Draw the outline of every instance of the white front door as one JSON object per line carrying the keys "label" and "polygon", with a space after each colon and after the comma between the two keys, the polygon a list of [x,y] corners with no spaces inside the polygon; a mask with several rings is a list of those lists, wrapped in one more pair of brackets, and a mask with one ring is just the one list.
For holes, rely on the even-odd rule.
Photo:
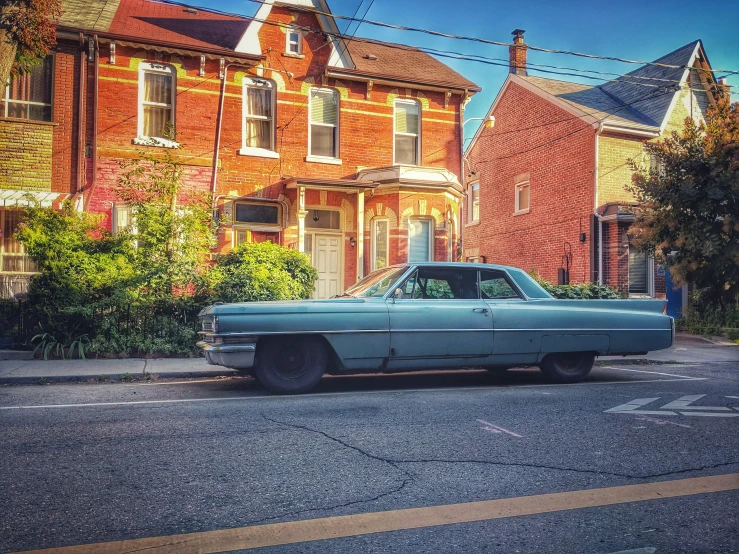
{"label": "white front door", "polygon": [[319,299],[332,297],[341,293],[341,253],[340,249],[342,241],[342,235],[326,235],[316,234],[315,239],[314,262],[318,275],[314,297]]}

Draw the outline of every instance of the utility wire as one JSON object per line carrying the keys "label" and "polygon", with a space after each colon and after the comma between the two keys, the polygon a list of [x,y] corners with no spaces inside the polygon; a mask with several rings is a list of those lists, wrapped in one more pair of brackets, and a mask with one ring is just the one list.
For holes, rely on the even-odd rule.
{"label": "utility wire", "polygon": [[[509,47],[514,45],[509,43],[474,37],[446,33],[427,29],[404,26],[364,19],[363,22],[371,25],[398,30],[414,32],[452,39],[469,41],[492,45]],[[542,52],[569,55],[593,59],[599,59],[639,65],[649,65],[673,69],[693,69],[686,65],[674,65],[657,62],[642,61],[610,56],[590,54],[573,51],[545,48],[528,45],[529,49]],[[356,18],[315,10],[309,10],[314,13],[327,16],[332,18],[352,21]],[[733,70],[694,68],[702,71],[717,72],[735,75],[739,75],[739,71]],[[252,3],[261,4],[267,3],[263,0],[247,0]]]}

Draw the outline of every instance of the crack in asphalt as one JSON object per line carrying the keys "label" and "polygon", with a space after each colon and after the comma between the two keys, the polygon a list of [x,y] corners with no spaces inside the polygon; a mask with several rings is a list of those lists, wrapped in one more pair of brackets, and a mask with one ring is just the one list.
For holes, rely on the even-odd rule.
{"label": "crack in asphalt", "polygon": [[405,470],[397,466],[396,462],[370,453],[362,449],[330,435],[322,431],[305,426],[273,419],[263,414],[260,415],[265,419],[273,423],[287,427],[306,431],[321,435],[326,438],[344,447],[357,452],[370,459],[388,464],[394,469],[404,475],[402,482],[396,487],[370,498],[356,500],[326,507],[308,508],[285,513],[245,522],[247,525],[251,525],[282,518],[296,516],[310,512],[319,511],[327,511],[346,507],[358,504],[370,503],[399,492],[404,489],[407,485],[413,481],[413,477]]}

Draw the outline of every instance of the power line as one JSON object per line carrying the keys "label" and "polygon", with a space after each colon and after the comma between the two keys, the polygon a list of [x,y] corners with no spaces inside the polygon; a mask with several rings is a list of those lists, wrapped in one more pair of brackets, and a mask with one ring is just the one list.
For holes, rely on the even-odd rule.
{"label": "power line", "polygon": [[[445,38],[475,42],[491,45],[509,47],[514,45],[509,43],[480,38],[461,35],[457,35],[426,29],[392,24],[365,19],[364,22],[371,25],[398,30],[422,33]],[[693,69],[685,64],[680,66],[656,62],[633,60],[618,57],[590,54],[573,51],[546,48],[527,45],[529,49],[549,53],[569,55],[593,59],[599,59],[639,65],[651,65],[659,67],[674,69]],[[310,9],[314,13],[339,19],[352,21],[356,18]],[[717,72],[735,75],[739,75],[739,71],[732,70],[695,68],[702,71]],[[264,4],[266,0],[247,0],[253,3]]]}
{"label": "power line", "polygon": [[[503,67],[509,67],[509,63],[502,63],[506,60],[474,54],[465,54],[457,52],[424,47],[385,42],[359,37],[345,35],[328,31],[319,30],[309,27],[292,26],[307,34],[320,34],[324,36],[341,39],[346,47],[344,51],[348,48],[346,44],[350,41],[379,44],[387,48],[421,52],[440,57],[465,61],[470,61]],[[681,83],[679,80],[662,79],[629,75],[621,76],[616,79],[609,79],[569,72],[594,72],[593,70],[581,70],[581,69],[540,64],[526,64],[530,66],[548,67],[565,70],[557,71],[529,67],[533,71],[551,74],[600,80],[606,82],[618,82],[632,84],[639,86],[660,87],[660,85],[643,83],[629,79],[654,80],[662,82],[668,82]],[[260,23],[280,27],[281,23],[262,19],[252,18],[252,20]],[[216,10],[209,10],[220,14],[244,18],[242,15]],[[165,3],[181,6],[191,6],[174,0],[161,0]],[[345,16],[336,16],[348,20],[363,21],[363,19]],[[325,12],[321,12],[314,10],[309,10],[313,13],[332,15]],[[262,0],[248,0],[257,3],[263,4]],[[690,89],[697,92],[705,92],[701,89]],[[701,70],[702,68],[692,67],[692,69]],[[596,72],[605,74],[605,72]]]}

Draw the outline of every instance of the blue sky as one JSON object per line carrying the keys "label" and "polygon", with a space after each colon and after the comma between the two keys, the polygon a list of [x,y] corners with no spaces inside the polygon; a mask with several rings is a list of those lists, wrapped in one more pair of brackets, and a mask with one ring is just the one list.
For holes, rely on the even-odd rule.
{"label": "blue sky", "polygon": [[[713,68],[739,71],[739,2],[652,1],[623,0],[619,2],[586,0],[555,1],[497,0],[374,0],[367,19],[507,42],[511,40],[511,31],[516,28],[526,29],[526,43],[540,47],[651,61],[695,39],[701,39]],[[465,41],[439,38],[424,34],[391,30],[363,23],[357,36],[508,60],[507,48]],[[444,62],[483,88],[468,105],[466,117],[480,117],[485,114],[507,76],[507,69],[475,62],[443,58]],[[634,70],[638,65],[529,51],[529,62],[581,69],[589,69],[622,74]],[[258,5],[246,0],[184,0],[189,3],[252,16]],[[328,0],[332,13],[352,16],[361,0]],[[548,75],[554,78],[597,84],[603,81]],[[473,121],[465,127],[465,136],[471,137],[478,123]],[[739,92],[739,74],[728,78],[729,83]],[[365,0],[359,15],[364,13],[371,0]],[[547,75],[531,71],[532,75]]]}

